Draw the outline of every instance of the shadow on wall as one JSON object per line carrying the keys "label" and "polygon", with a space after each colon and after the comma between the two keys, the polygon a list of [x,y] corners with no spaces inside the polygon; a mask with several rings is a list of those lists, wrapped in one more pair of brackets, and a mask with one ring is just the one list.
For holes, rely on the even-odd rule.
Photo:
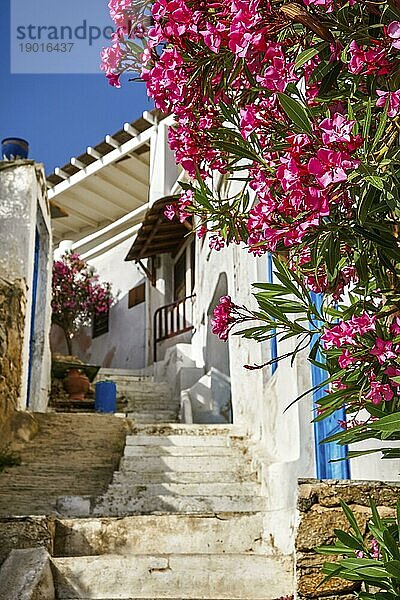
{"label": "shadow on wall", "polygon": [[189,400],[190,410],[185,413],[190,416],[186,420],[193,423],[208,424],[217,423],[224,424],[228,424],[232,423],[231,393],[230,378],[217,370],[212,367],[209,372],[203,376],[190,388],[182,393],[182,405]]}
{"label": "shadow on wall", "polygon": [[[145,301],[130,308],[128,304],[128,293],[115,303],[110,310],[108,331],[94,338],[91,326],[82,328],[73,340],[73,354],[85,363],[96,364],[105,367],[128,369],[140,369],[144,367],[145,359],[145,330],[146,320]],[[64,334],[60,327],[53,325],[51,332],[51,352],[67,355],[68,353]]]}
{"label": "shadow on wall", "polygon": [[228,294],[228,286],[226,273],[221,273],[218,280],[212,299],[207,312],[207,331],[206,346],[203,350],[203,354],[206,372],[213,368],[230,378],[229,352],[229,342],[225,342],[220,340],[217,335],[213,334],[211,330],[211,322],[213,315],[213,309],[218,304],[220,297]]}
{"label": "shadow on wall", "polygon": [[229,356],[229,343],[221,341],[218,337],[211,332],[211,322],[213,311],[221,296],[228,295],[228,286],[226,273],[221,273],[212,298],[207,311],[207,326],[206,345],[203,349],[203,356],[206,373],[192,387],[185,391],[184,397],[190,406],[189,414],[193,423],[224,423],[228,424],[233,422],[232,411]]}

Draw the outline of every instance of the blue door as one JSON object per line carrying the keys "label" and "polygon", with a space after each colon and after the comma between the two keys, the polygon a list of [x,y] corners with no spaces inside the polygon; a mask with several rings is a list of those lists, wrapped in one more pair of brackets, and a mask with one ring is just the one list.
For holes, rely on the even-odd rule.
{"label": "blue door", "polygon": [[36,315],[37,292],[38,284],[39,266],[40,244],[40,238],[38,229],[36,229],[35,238],[34,265],[32,284],[32,300],[31,315],[30,338],[30,349],[28,373],[27,403],[28,408],[30,404],[30,393],[32,373],[32,368],[34,348],[35,319]]}
{"label": "blue door", "polygon": [[[314,423],[315,448],[316,458],[317,478],[322,479],[348,479],[350,475],[349,463],[346,459],[338,462],[329,462],[332,460],[343,458],[347,455],[347,446],[341,446],[334,442],[327,444],[320,444],[321,440],[339,431],[338,420],[345,420],[345,413],[343,409],[337,411],[327,418],[319,422]],[[317,366],[311,365],[313,387],[325,381],[327,377],[327,372]],[[326,393],[324,387],[313,392],[313,401],[314,409],[318,402]],[[311,292],[311,297],[314,304],[320,309],[323,301],[323,295]],[[323,355],[318,351],[316,358],[316,362],[323,362]],[[316,340],[316,336],[313,336],[312,345]],[[319,321],[314,324],[319,327]]]}

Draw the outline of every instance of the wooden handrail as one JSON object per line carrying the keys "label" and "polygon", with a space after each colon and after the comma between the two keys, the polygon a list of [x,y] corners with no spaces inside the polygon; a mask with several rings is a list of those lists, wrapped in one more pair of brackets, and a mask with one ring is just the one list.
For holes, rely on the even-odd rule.
{"label": "wooden handrail", "polygon": [[[157,344],[162,341],[192,330],[194,325],[186,323],[186,303],[189,301],[193,301],[196,295],[192,295],[158,308],[155,312],[153,319],[153,356],[154,362],[157,362]],[[183,308],[182,313],[182,320],[180,310],[181,306]]]}

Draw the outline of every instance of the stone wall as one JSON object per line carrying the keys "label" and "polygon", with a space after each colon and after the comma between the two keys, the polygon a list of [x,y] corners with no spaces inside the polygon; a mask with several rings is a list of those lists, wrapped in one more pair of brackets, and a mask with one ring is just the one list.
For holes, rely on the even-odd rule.
{"label": "stone wall", "polygon": [[10,441],[11,431],[11,422],[15,413],[19,407],[20,394],[22,377],[22,358],[24,338],[26,293],[26,288],[23,280],[17,280],[10,282],[0,278],[0,450]]}
{"label": "stone wall", "polygon": [[345,581],[336,578],[317,589],[318,584],[322,581],[321,568],[326,559],[332,562],[333,557],[327,557],[317,554],[314,550],[315,546],[332,544],[335,540],[334,529],[350,530],[340,506],[339,497],[349,504],[356,517],[361,531],[365,531],[367,522],[370,517],[369,498],[375,500],[381,516],[393,516],[395,512],[395,505],[400,493],[400,483],[323,480],[300,480],[298,501],[299,519],[296,542],[297,580],[298,600],[314,599],[331,600],[348,600],[356,598],[352,592],[358,589],[359,584]]}

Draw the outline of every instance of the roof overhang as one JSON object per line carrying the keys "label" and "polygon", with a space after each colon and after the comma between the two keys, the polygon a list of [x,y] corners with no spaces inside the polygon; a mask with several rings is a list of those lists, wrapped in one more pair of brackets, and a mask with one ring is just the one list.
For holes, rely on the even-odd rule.
{"label": "roof overhang", "polygon": [[192,229],[191,224],[187,221],[181,223],[177,220],[170,221],[164,214],[166,206],[177,198],[169,196],[159,200],[152,205],[146,213],[142,225],[128,254],[125,259],[127,261],[141,261],[142,259],[170,252],[173,256],[177,254],[183,243],[185,238]]}
{"label": "roof overhang", "polygon": [[85,153],[73,159],[68,163],[47,177],[48,197],[52,206],[53,220],[52,224],[54,241],[69,240],[75,241],[86,239],[88,246],[82,250],[88,250],[100,242],[105,243],[109,239],[127,230],[127,226],[139,224],[148,205],[150,177],[150,140],[160,120],[164,118],[160,111],[144,112],[141,118],[131,123],[126,123],[122,129],[111,136],[107,135],[104,141],[94,147],[88,147]]}

